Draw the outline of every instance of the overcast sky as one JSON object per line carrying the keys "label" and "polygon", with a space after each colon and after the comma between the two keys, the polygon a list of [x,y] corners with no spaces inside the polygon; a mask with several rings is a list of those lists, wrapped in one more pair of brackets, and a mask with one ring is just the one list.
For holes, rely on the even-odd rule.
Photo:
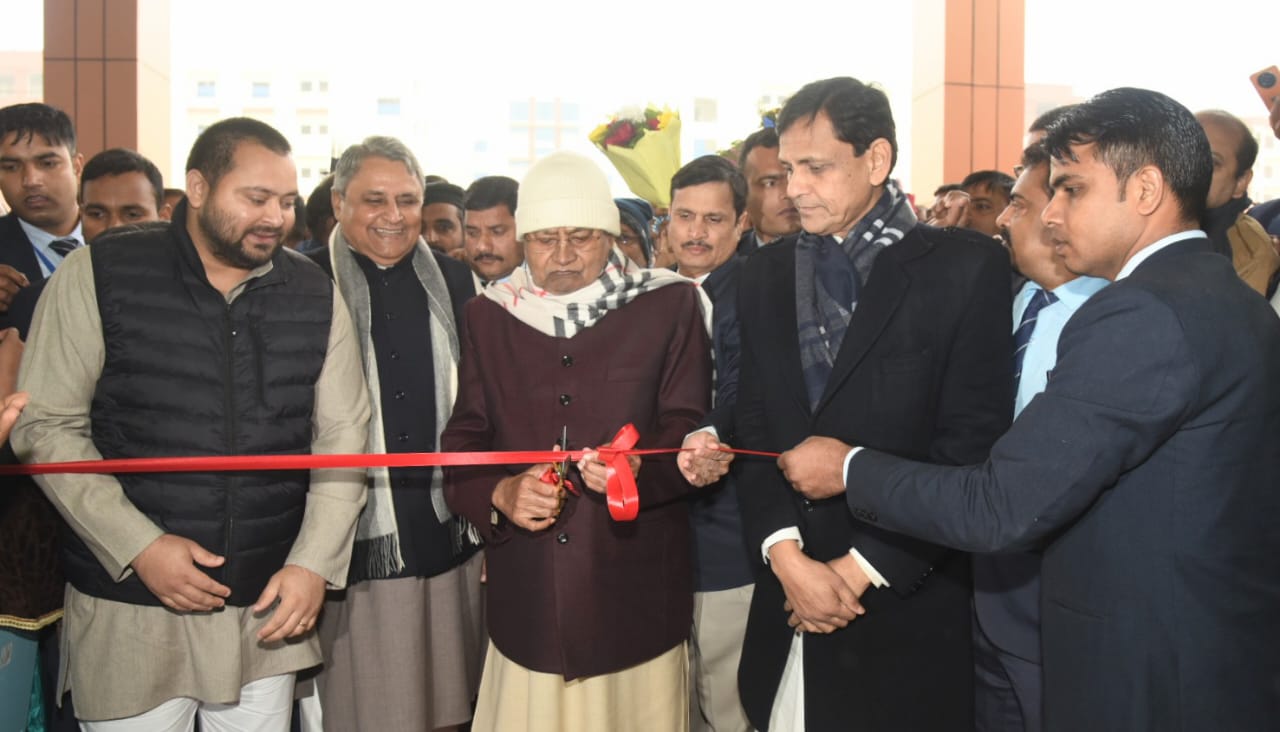
{"label": "overcast sky", "polygon": [[[328,66],[325,57],[336,56],[368,75],[473,79],[479,94],[497,84],[503,96],[528,88],[535,93],[556,93],[556,87],[594,85],[646,94],[714,83],[729,92],[742,85],[795,85],[828,75],[849,74],[884,84],[894,96],[909,96],[911,75],[910,27],[914,3],[805,0],[765,4],[693,0],[609,3],[568,0],[421,3],[416,0],[313,0],[303,4],[237,0],[214,3],[173,2],[175,64],[208,65],[227,53],[268,63]],[[1252,71],[1280,62],[1280,3],[1261,0],[1215,0],[1174,11],[1170,4],[1111,0],[1026,0],[1026,82],[1071,85],[1084,96],[1112,86],[1135,85],[1163,90],[1194,109],[1216,105],[1238,114],[1254,114],[1262,107],[1247,80]],[[41,48],[43,0],[20,0],[7,6],[0,51]],[[758,7],[781,8],[770,16]]]}

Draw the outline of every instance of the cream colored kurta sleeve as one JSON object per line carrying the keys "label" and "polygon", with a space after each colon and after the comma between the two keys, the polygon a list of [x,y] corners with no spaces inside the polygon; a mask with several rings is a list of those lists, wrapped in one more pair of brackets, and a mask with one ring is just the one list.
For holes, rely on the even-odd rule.
{"label": "cream colored kurta sleeve", "polygon": [[[105,352],[89,248],[83,247],[71,253],[48,282],[35,310],[19,376],[19,389],[30,393],[30,400],[10,437],[16,454],[23,463],[102,459],[91,438],[89,415],[94,391],[103,367]],[[119,482],[111,475],[38,475],[35,481],[111,576],[118,581],[128,576],[132,559],[164,532],[127,499]]]}
{"label": "cream colored kurta sleeve", "polygon": [[[312,453],[317,454],[362,453],[365,447],[367,427],[371,412],[361,358],[361,351],[347,308],[335,286],[332,325],[327,355],[317,383],[313,421]],[[323,577],[331,588],[345,587],[358,516],[366,500],[365,469],[327,469],[313,470],[302,527],[287,561],[310,570]]]}

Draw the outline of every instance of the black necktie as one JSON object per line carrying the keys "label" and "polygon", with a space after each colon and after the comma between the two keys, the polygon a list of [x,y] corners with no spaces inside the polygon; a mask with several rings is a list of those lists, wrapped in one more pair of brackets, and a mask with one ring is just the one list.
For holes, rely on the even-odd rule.
{"label": "black necktie", "polygon": [[59,256],[64,258],[72,251],[80,246],[80,242],[73,238],[63,238],[52,241],[49,246],[51,250],[58,254]]}
{"label": "black necktie", "polygon": [[1026,351],[1037,321],[1039,312],[1045,307],[1057,301],[1057,296],[1050,292],[1040,289],[1033,295],[1024,312],[1018,327],[1014,333],[1015,344],[1014,365],[1014,372],[1015,384],[1019,382],[1021,375]]}
{"label": "black necktie", "polygon": [[860,283],[856,270],[839,242],[833,236],[825,236],[817,245],[815,253],[815,261],[817,268],[817,278],[830,297],[846,310],[851,310],[857,299]]}

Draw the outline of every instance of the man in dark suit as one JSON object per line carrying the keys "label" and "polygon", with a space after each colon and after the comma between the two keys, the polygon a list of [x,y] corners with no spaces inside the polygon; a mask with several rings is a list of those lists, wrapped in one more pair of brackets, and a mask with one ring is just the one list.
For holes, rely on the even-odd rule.
{"label": "man in dark suit", "polygon": [[1191,112],[1161,93],[1118,88],[1091,99],[1051,126],[1046,142],[1051,154],[1054,195],[1042,216],[1068,269],[1114,281],[1083,304],[1061,333],[1058,360],[1044,392],[1034,398],[983,464],[957,468],[929,466],[827,440],[811,440],[780,458],[789,480],[808,497],[833,496],[849,487],[846,499],[853,514],[868,524],[976,551],[999,551],[1042,545],[1042,633],[1046,730],[1272,730],[1280,713],[1280,536],[1274,524],[1280,505],[1274,478],[1280,470],[1280,394],[1274,379],[1280,360],[1280,323],[1197,229],[1212,172],[1209,144]]}
{"label": "man in dark suit", "polygon": [[[691,496],[690,512],[693,529],[694,615],[690,647],[691,680],[690,727],[695,732],[745,732],[751,728],[738,697],[737,673],[753,587],[752,566],[744,542],[736,485],[730,475]],[[677,262],[677,272],[696,281],[712,302],[712,333],[714,377],[713,409],[703,421],[702,428],[685,438],[685,447],[713,443],[720,439],[733,442],[739,350],[736,300],[741,259],[735,252],[746,221],[747,182],[737,168],[723,156],[706,155],[689,162],[672,176],[669,235]],[[691,453],[681,453],[677,460],[683,469],[691,466]],[[706,486],[692,471],[684,475],[693,485]]]}
{"label": "man in dark suit", "polygon": [[[739,285],[741,344],[737,439],[743,448],[783,450],[814,434],[868,442],[894,454],[954,465],[982,459],[1010,421],[1011,387],[1009,256],[987,237],[920,226],[905,195],[888,179],[896,159],[895,130],[886,95],[851,78],[836,78],[809,84],[792,97],[779,116],[780,158],[789,175],[787,194],[800,212],[803,233],[754,252],[744,265]],[[760,729],[844,730],[855,720],[859,730],[956,730],[972,725],[973,674],[970,638],[969,557],[855,522],[842,501],[802,501],[769,461],[740,460],[739,491],[748,545],[760,562],[739,675],[741,694],[753,725]]]}
{"label": "man in dark suit", "polygon": [[0,219],[0,327],[7,327],[4,316],[15,294],[23,287],[51,275],[66,254],[84,243],[80,228],[76,190],[84,158],[77,153],[74,128],[68,116],[60,110],[41,103],[27,103],[0,108],[0,191],[13,211]]}

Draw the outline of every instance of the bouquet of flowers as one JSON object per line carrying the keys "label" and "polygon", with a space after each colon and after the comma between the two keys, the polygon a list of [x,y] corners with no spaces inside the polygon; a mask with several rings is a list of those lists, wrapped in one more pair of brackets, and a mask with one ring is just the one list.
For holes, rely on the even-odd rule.
{"label": "bouquet of flowers", "polygon": [[680,167],[680,119],[678,114],[665,107],[659,109],[651,105],[643,109],[624,108],[590,133],[589,138],[606,156],[632,192],[659,208],[669,207],[670,179]]}

